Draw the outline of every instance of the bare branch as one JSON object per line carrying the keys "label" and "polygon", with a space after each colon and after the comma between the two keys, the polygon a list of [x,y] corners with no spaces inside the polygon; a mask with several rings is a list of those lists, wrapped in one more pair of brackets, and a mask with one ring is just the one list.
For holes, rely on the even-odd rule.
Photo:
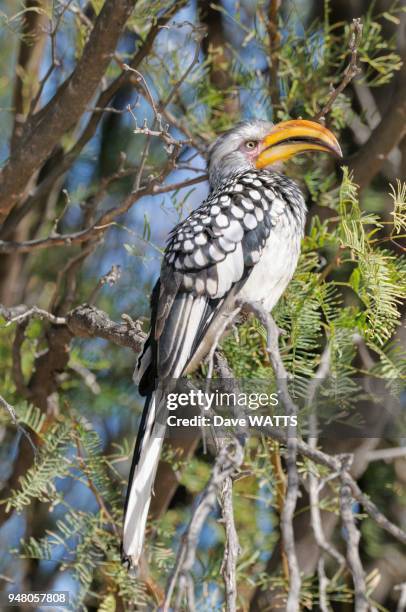
{"label": "bare branch", "polygon": [[406,608],[406,582],[405,582],[401,584],[400,584],[395,587],[395,589],[400,591],[400,594],[397,608],[396,612],[405,612]]}
{"label": "bare branch", "polygon": [[[48,321],[57,326],[66,326],[73,336],[90,338],[95,337],[100,337],[120,346],[127,347],[138,353],[142,350],[146,335],[141,329],[141,322],[132,320],[126,313],[122,315],[124,323],[117,323],[111,320],[105,312],[88,304],[83,304],[68,312],[66,317],[57,317],[46,311],[35,307],[30,308],[24,305],[20,305],[12,308],[6,308],[0,304],[0,313],[7,321],[7,326],[13,322],[18,322],[18,330],[24,327],[30,318],[35,317]],[[24,335],[20,341],[24,340]],[[18,391],[23,394],[22,390]]]}
{"label": "bare branch", "polygon": [[[64,156],[61,161],[36,188],[33,194],[27,197],[19,208],[12,211],[6,221],[7,232],[2,231],[1,235],[6,238],[8,233],[39,200],[49,193],[55,183],[72,165],[95,132],[103,116],[100,111],[94,111],[90,117],[77,141],[73,146]],[[134,55],[129,64],[133,68],[137,68],[146,56],[151,52],[155,39],[160,31],[180,8],[186,4],[186,0],[179,0],[164,10],[151,27],[142,45]],[[100,93],[95,104],[96,108],[104,108],[114,96],[130,79],[132,73],[124,71],[117,78]]]}
{"label": "bare branch", "polygon": [[74,309],[67,314],[66,318],[66,322],[69,329],[74,336],[85,337],[99,337],[110,341],[118,345],[132,349],[134,352],[139,353],[142,349],[146,336],[141,330],[141,324],[138,322],[133,322],[129,324],[128,320],[121,324],[111,321],[106,313],[90,305],[84,304]]}
{"label": "bare branch", "polygon": [[346,530],[347,560],[350,568],[354,584],[355,594],[355,610],[358,612],[367,612],[369,608],[368,601],[366,595],[366,588],[365,575],[360,558],[358,546],[359,546],[360,534],[356,526],[352,506],[351,484],[344,472],[342,476],[342,484],[340,492],[340,504],[342,520]]}
{"label": "bare branch", "polygon": [[221,572],[223,576],[225,588],[225,603],[227,612],[236,612],[237,608],[237,585],[236,568],[240,547],[234,518],[233,501],[233,480],[229,475],[219,488],[219,500],[222,511],[222,519],[225,525],[226,536],[223,560],[221,568]]}
{"label": "bare branch", "polygon": [[[309,482],[309,489],[311,524],[317,544],[321,550],[327,553],[341,565],[345,565],[345,559],[336,549],[333,545],[328,542],[323,529],[321,516],[319,495],[322,490],[317,477],[311,469],[308,474]],[[317,408],[312,406],[318,388],[328,375],[330,370],[330,348],[327,344],[320,358],[320,363],[314,378],[309,384],[308,388],[307,405],[311,411],[309,420],[310,430],[308,440],[309,447],[315,449],[317,446],[318,439],[317,430],[318,426],[317,419]],[[324,573],[324,563],[321,556],[319,567],[319,577],[320,587],[328,581]]]}
{"label": "bare branch", "polygon": [[124,26],[135,5],[135,0],[123,0],[118,3],[104,3],[78,63],[70,77],[64,82],[55,95],[43,109],[30,117],[24,125],[23,132],[0,174],[1,195],[0,200],[0,222],[4,221],[9,212],[23,196],[29,180],[47,158],[65,133],[74,127],[90,102],[109,64]]}
{"label": "bare branch", "polygon": [[[340,478],[344,476],[351,488],[352,493],[355,499],[362,504],[363,508],[378,525],[389,533],[396,539],[406,544],[406,532],[402,529],[393,523],[383,515],[374,503],[369,498],[366,494],[364,494],[356,482],[347,471],[342,472],[342,465],[343,455],[337,455],[332,456],[317,449],[312,448],[301,440],[297,440],[297,448],[299,453],[315,462],[328,468],[334,473],[340,473]],[[267,430],[268,435],[282,442],[286,441],[286,432],[278,431],[275,427]]]}
{"label": "bare branch", "polygon": [[399,86],[393,98],[391,105],[390,112],[385,113],[379,124],[371,133],[370,137],[360,149],[349,160],[349,164],[354,173],[354,179],[361,189],[365,188],[371,181],[381,170],[390,153],[404,138],[406,134],[406,65],[404,61],[403,67],[398,75]]}
{"label": "bare branch", "polygon": [[13,95],[14,122],[11,140],[11,148],[13,148],[21,135],[22,131],[22,127],[25,120],[26,108],[33,96],[38,97],[35,93],[35,89],[46,39],[46,27],[48,20],[45,8],[45,4],[34,0],[27,0],[24,4],[26,10],[24,11],[21,28],[21,40],[19,46]]}
{"label": "bare branch", "polygon": [[[52,314],[35,306],[30,308],[28,306],[26,311],[11,317],[5,317],[7,322],[6,327],[14,323],[20,324],[32,318],[37,318],[47,320],[56,325],[65,325],[67,320],[63,317],[59,317]],[[0,313],[4,314],[6,310],[1,306]],[[12,308],[7,310],[12,311]]]}
{"label": "bare branch", "polygon": [[[284,550],[287,556],[289,571],[289,592],[286,607],[287,612],[296,612],[299,608],[301,580],[295,545],[295,539],[293,527],[293,521],[299,490],[299,480],[296,463],[297,459],[297,432],[295,427],[289,425],[287,429],[287,438],[286,442],[287,449],[286,464],[288,473],[285,500],[281,514],[281,530]],[[249,303],[245,302],[243,305],[247,306],[258,318],[265,327],[267,334],[267,349],[275,375],[281,399],[289,416],[297,415],[298,410],[290,395],[287,384],[288,374],[283,363],[279,348],[278,338],[280,332],[273,318],[259,302]]]}
{"label": "bare branch", "polygon": [[137,191],[132,193],[124,199],[120,206],[108,210],[99,217],[94,224],[83,230],[67,234],[53,235],[43,238],[19,242],[15,241],[6,241],[0,240],[0,253],[8,253],[19,252],[24,253],[59,246],[69,247],[73,245],[82,244],[103,235],[108,228],[112,226],[114,219],[128,211],[141,197],[152,194],[157,195],[180,189],[189,186],[194,185],[207,180],[207,174],[194,178],[167,185],[160,185],[163,179],[163,176],[157,177],[150,181],[148,186],[142,187]]}
{"label": "bare branch", "polygon": [[370,462],[383,460],[384,461],[390,461],[394,460],[398,458],[406,458],[406,445],[405,447],[401,447],[381,449],[374,450],[367,453],[366,457],[366,461]]}
{"label": "bare branch", "polygon": [[[179,589],[178,602],[182,600],[183,595],[193,590],[190,583],[192,579],[191,573],[196,557],[196,551],[201,530],[209,514],[216,507],[217,492],[222,483],[236,471],[244,458],[242,448],[235,439],[232,444],[228,444],[222,448],[217,456],[210,479],[198,502],[193,511],[192,516],[184,534],[178,552],[173,571],[167,583],[165,600],[162,608],[163,612],[169,612],[171,600],[177,583]],[[190,605],[190,597],[187,601]]]}
{"label": "bare branch", "polygon": [[279,64],[278,57],[280,42],[280,35],[278,25],[278,15],[281,4],[281,0],[271,0],[269,4],[268,13],[268,18],[266,22],[268,33],[270,53],[269,61],[270,67],[270,91],[274,116],[280,101],[279,98]]}
{"label": "bare branch", "polygon": [[0,395],[0,405],[9,413],[10,417],[17,429],[28,441],[34,453],[34,457],[36,455],[37,451],[36,447],[30,435],[26,429],[19,423],[14,407],[10,404]]}
{"label": "bare branch", "polygon": [[351,54],[350,61],[344,72],[343,77],[339,85],[333,89],[326,104],[314,117],[317,120],[324,118],[330,111],[340,93],[344,90],[353,79],[355,77],[360,73],[360,69],[358,65],[358,50],[362,37],[363,26],[360,19],[353,19],[350,29],[349,50]]}
{"label": "bare branch", "polygon": [[93,290],[89,298],[88,303],[91,304],[94,302],[100,290],[103,286],[107,284],[111,287],[116,284],[119,280],[121,276],[121,268],[119,265],[113,264],[109,272],[102,276]]}

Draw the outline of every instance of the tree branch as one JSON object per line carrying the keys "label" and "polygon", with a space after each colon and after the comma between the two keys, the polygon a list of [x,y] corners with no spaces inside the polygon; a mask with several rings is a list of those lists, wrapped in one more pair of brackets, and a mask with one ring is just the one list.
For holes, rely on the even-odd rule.
{"label": "tree branch", "polygon": [[370,137],[360,149],[349,160],[349,165],[354,173],[354,179],[361,189],[365,188],[380,171],[390,153],[396,146],[400,144],[406,134],[406,66],[405,62],[402,69],[398,75],[400,85],[394,96],[389,110],[384,115],[378,126],[372,131]]}
{"label": "tree branch", "polygon": [[0,221],[1,223],[23,195],[29,180],[47,158],[56,144],[60,141],[63,134],[73,128],[85,111],[93,96],[110,62],[123,28],[135,5],[136,0],[115,0],[110,2],[105,2],[87,42],[82,55],[70,77],[62,84],[55,95],[43,109],[29,118],[24,125],[22,134],[0,174]]}
{"label": "tree branch", "polygon": [[[286,465],[287,469],[287,482],[285,499],[281,514],[281,527],[283,547],[287,557],[289,570],[289,592],[286,607],[287,612],[296,612],[299,608],[301,580],[295,545],[295,538],[293,526],[293,521],[299,490],[299,478],[297,470],[297,446],[298,442],[296,428],[290,425],[287,429],[287,438],[285,442],[287,449]],[[267,331],[267,351],[270,357],[281,399],[289,416],[297,415],[298,410],[289,393],[287,382],[289,378],[281,357],[278,340],[280,332],[273,318],[259,302],[249,303],[243,303],[256,315]]]}
{"label": "tree branch", "polygon": [[351,484],[348,479],[345,473],[342,477],[342,484],[340,492],[340,504],[342,520],[346,530],[347,560],[350,568],[354,584],[355,594],[355,610],[358,612],[365,612],[369,609],[366,593],[365,573],[363,569],[359,554],[359,549],[360,533],[356,526],[352,506]]}
{"label": "tree branch", "polygon": [[9,253],[18,252],[25,253],[57,246],[69,246],[82,244],[103,235],[108,228],[113,224],[115,218],[126,212],[142,197],[146,195],[156,195],[165,193],[203,182],[207,179],[207,175],[202,175],[191,179],[167,185],[160,185],[164,177],[157,177],[149,182],[149,184],[132,193],[124,199],[120,206],[110,209],[101,215],[91,226],[79,231],[66,234],[59,234],[51,235],[47,237],[19,242],[15,241],[6,241],[0,240],[0,253]]}
{"label": "tree branch", "polygon": [[[184,534],[178,552],[173,571],[167,583],[165,600],[162,608],[163,612],[169,612],[171,600],[177,583],[179,580],[179,589],[178,600],[180,603],[184,595],[190,593],[190,588],[193,584],[191,573],[196,557],[196,553],[200,532],[209,514],[216,507],[217,492],[227,478],[231,476],[240,465],[243,459],[243,449],[236,439],[233,442],[224,446],[217,456],[210,479],[193,511],[192,516]],[[188,610],[194,609],[188,596]]]}
{"label": "tree branch", "polygon": [[131,320],[127,315],[125,321],[121,324],[113,322],[106,313],[90,305],[84,304],[74,309],[67,314],[66,319],[66,323],[69,329],[74,336],[91,338],[98,337],[112,342],[117,345],[129,348],[138,354],[142,349],[146,336],[141,330],[141,326],[140,322]]}
{"label": "tree branch", "polygon": [[35,457],[37,451],[36,447],[30,435],[26,429],[19,423],[14,407],[7,402],[1,395],[0,397],[0,404],[8,413],[12,421],[17,429],[28,441],[32,449]]}
{"label": "tree branch", "polygon": [[339,85],[333,89],[327,102],[323,108],[314,116],[315,120],[319,120],[325,117],[325,115],[329,113],[337,98],[353,79],[355,77],[360,73],[360,69],[357,63],[358,61],[358,50],[362,37],[362,31],[363,27],[360,19],[353,19],[350,29],[349,49],[351,54],[350,62],[344,72],[343,77]]}

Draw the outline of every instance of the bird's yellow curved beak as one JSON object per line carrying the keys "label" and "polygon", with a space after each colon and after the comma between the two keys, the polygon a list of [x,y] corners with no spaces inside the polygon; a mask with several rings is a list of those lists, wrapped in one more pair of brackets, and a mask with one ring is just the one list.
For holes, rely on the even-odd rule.
{"label": "bird's yellow curved beak", "polygon": [[276,124],[273,128],[262,141],[263,148],[256,160],[256,167],[260,169],[280,161],[284,161],[299,153],[315,150],[322,151],[334,154],[339,157],[342,157],[342,152],[339,144],[333,133],[321,124],[307,120],[290,120]]}

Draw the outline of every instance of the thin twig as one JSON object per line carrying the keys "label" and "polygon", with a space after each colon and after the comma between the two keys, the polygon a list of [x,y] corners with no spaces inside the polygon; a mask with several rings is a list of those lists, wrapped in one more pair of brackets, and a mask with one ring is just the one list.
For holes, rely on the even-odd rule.
{"label": "thin twig", "polygon": [[367,462],[380,461],[380,460],[387,461],[391,461],[400,458],[406,458],[406,446],[403,447],[389,448],[370,451],[367,453],[365,458]]}
{"label": "thin twig", "polygon": [[165,599],[162,608],[162,612],[168,612],[174,591],[177,583],[180,591],[177,602],[181,603],[184,593],[192,590],[192,580],[191,573],[196,557],[196,552],[200,533],[209,514],[216,507],[217,492],[222,483],[238,469],[243,459],[242,447],[235,440],[233,449],[231,444],[223,447],[217,456],[209,482],[200,497],[194,509],[189,523],[182,538],[173,570],[167,584]]}
{"label": "thin twig", "polygon": [[345,473],[341,475],[342,484],[340,494],[340,506],[342,519],[346,532],[347,558],[351,573],[354,585],[355,597],[354,603],[356,612],[367,612],[369,607],[366,592],[365,574],[359,554],[359,549],[360,533],[356,525],[352,507],[352,487]]}
{"label": "thin twig", "polygon": [[[287,557],[289,570],[289,592],[286,607],[287,612],[296,612],[299,608],[301,581],[299,566],[296,551],[293,521],[299,490],[299,478],[297,468],[297,428],[289,424],[287,431],[287,438],[286,442],[287,450],[286,462],[287,470],[287,481],[285,501],[281,514],[281,528],[283,547]],[[281,399],[289,416],[297,415],[298,410],[289,393],[287,382],[289,377],[281,357],[278,340],[280,332],[273,318],[259,302],[246,302],[242,305],[247,306],[258,318],[265,328],[267,333],[267,349],[275,375]]]}
{"label": "thin twig", "polygon": [[110,270],[104,275],[100,278],[97,284],[93,290],[88,300],[88,304],[93,304],[101,288],[107,284],[111,287],[117,283],[121,276],[121,269],[120,265],[113,264]]}
{"label": "thin twig", "polygon": [[363,26],[361,20],[359,18],[354,19],[350,27],[349,50],[351,54],[350,61],[344,72],[343,77],[339,85],[335,88],[332,91],[327,102],[321,110],[315,115],[314,119],[319,120],[325,117],[329,113],[337,98],[348,85],[361,71],[358,65],[358,49],[362,39]]}
{"label": "thin twig", "polygon": [[0,395],[0,405],[9,413],[10,417],[17,429],[28,441],[33,450],[34,456],[36,455],[37,449],[30,435],[26,429],[19,423],[14,407],[10,404]]}
{"label": "thin twig", "polygon": [[58,246],[69,247],[87,242],[105,233],[105,231],[113,225],[114,219],[125,213],[142,197],[148,195],[156,195],[170,192],[206,181],[208,177],[205,174],[198,177],[193,178],[167,185],[160,184],[166,177],[159,176],[149,181],[149,184],[132,193],[126,198],[125,198],[120,206],[108,210],[104,213],[91,225],[83,230],[66,234],[54,235],[43,238],[19,242],[15,241],[6,241],[0,240],[0,253],[8,253],[19,252],[24,253]]}
{"label": "thin twig", "polygon": [[278,15],[281,3],[281,0],[271,0],[269,4],[268,13],[268,18],[266,23],[268,34],[270,53],[269,61],[270,67],[270,91],[272,103],[273,115],[275,118],[276,114],[276,110],[280,102],[279,97],[279,65],[278,56],[280,44],[280,35],[278,25]]}
{"label": "thin twig", "polygon": [[66,321],[65,317],[60,317],[56,316],[49,312],[35,306],[28,309],[24,312],[13,317],[7,320],[6,327],[14,323],[20,324],[32,318],[38,318],[43,320],[47,320],[56,325],[65,325]]}
{"label": "thin twig", "polygon": [[234,519],[233,498],[233,480],[229,475],[219,488],[219,500],[222,511],[222,518],[225,525],[225,533],[226,537],[221,572],[223,576],[225,588],[225,603],[227,612],[236,612],[237,608],[237,587],[236,566],[240,550],[239,541]]}
{"label": "thin twig", "polygon": [[[311,469],[308,474],[309,482],[309,494],[311,521],[312,527],[317,544],[321,550],[327,553],[341,565],[345,565],[345,559],[326,538],[324,533],[320,510],[320,505],[319,496],[321,489],[316,475]],[[328,375],[330,370],[330,346],[327,344],[321,356],[319,366],[313,378],[308,387],[307,405],[311,411],[309,420],[310,430],[308,438],[309,448],[317,448],[318,436],[317,431],[318,427],[317,416],[317,408],[312,406],[316,396],[317,390]],[[319,579],[322,579],[324,589],[327,579],[323,573],[324,563],[320,566]],[[320,583],[320,590],[322,586]]]}
{"label": "thin twig", "polygon": [[396,585],[395,590],[399,590],[400,592],[397,609],[396,612],[405,612],[406,608],[406,582],[403,583],[398,585]]}

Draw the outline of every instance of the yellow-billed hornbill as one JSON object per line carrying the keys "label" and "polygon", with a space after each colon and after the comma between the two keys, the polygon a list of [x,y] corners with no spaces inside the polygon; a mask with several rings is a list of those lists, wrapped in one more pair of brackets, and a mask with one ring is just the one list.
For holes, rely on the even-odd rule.
{"label": "yellow-billed hornbill", "polygon": [[194,370],[208,353],[223,324],[224,316],[235,308],[236,301],[260,302],[269,311],[275,306],[293,275],[298,261],[305,222],[306,208],[303,197],[295,182],[278,172],[282,162],[298,153],[314,150],[341,155],[340,147],[334,135],[322,125],[306,120],[285,121],[276,125],[265,121],[254,120],[242,123],[219,137],[209,149],[208,171],[211,193],[203,203],[170,232],[159,279],[153,291],[151,301],[151,328],[148,340],[138,363],[139,390],[146,400],[135,448],[126,500],[122,551],[124,560],[132,567],[137,566],[141,555],[151,494],[162,445],[162,434],[154,436],[157,408],[155,394],[157,380],[176,379]]}

